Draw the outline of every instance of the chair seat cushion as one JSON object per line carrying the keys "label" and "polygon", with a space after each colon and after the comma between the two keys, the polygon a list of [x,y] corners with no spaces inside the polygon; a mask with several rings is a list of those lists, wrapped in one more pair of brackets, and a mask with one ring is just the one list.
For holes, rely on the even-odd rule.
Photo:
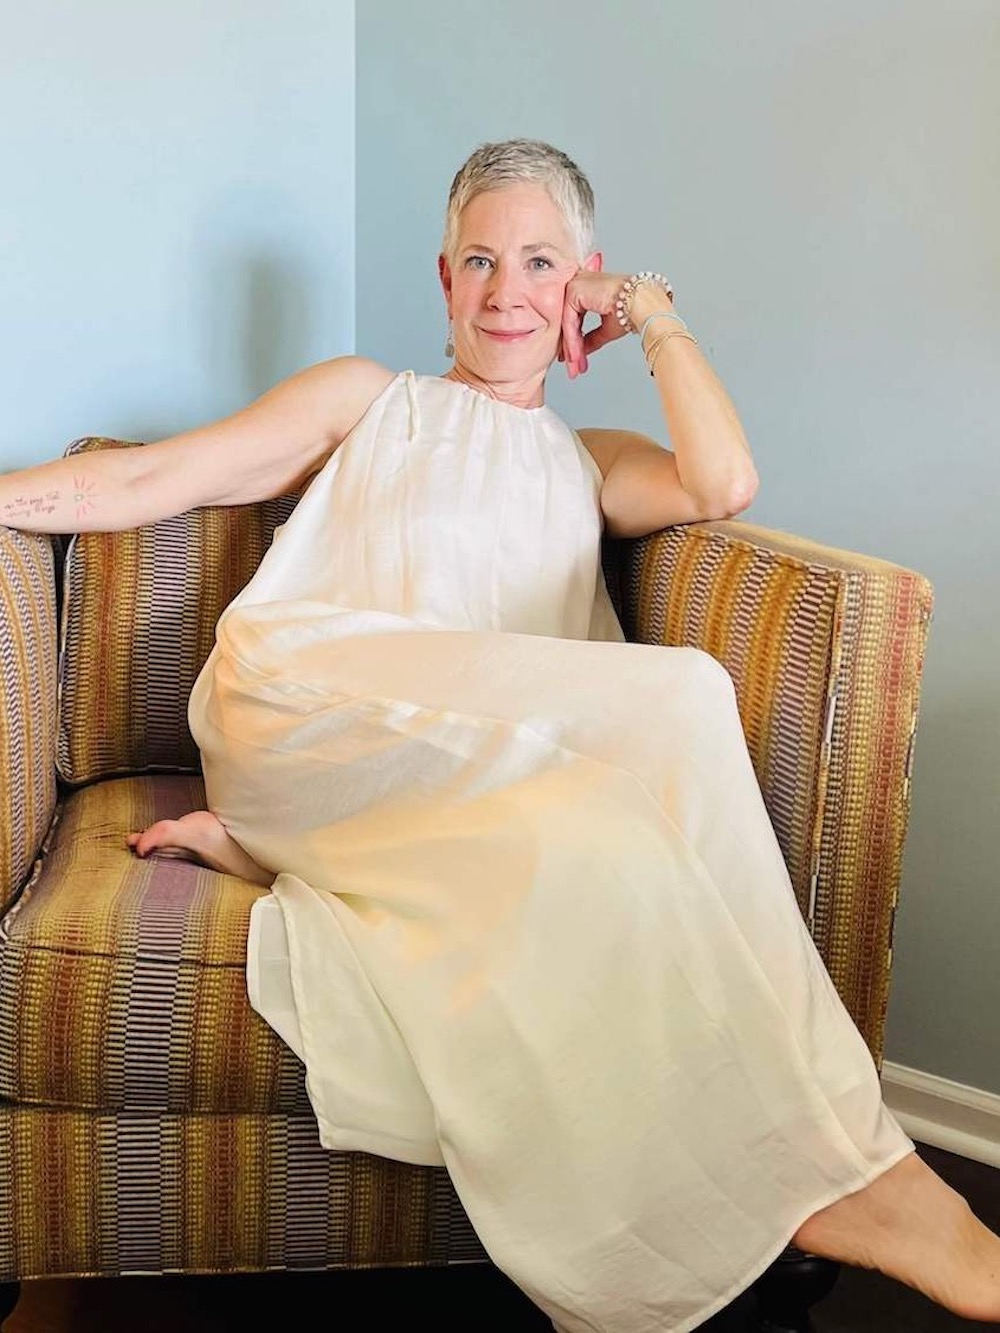
{"label": "chair seat cushion", "polygon": [[72,792],[61,802],[40,870],[0,930],[0,1096],[15,1102],[106,1111],[148,1109],[173,1112],[308,1112],[302,1063],[248,1004],[245,969],[249,912],[263,888],[169,855],[136,858],[126,844],[127,833],[205,805],[201,776],[161,774],[105,780]]}

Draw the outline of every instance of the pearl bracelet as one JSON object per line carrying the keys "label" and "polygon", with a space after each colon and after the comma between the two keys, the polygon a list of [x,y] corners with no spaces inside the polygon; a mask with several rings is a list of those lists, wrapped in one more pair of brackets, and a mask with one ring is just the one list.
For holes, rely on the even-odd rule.
{"label": "pearl bracelet", "polygon": [[673,297],[673,289],[669,281],[661,274],[648,271],[643,271],[632,275],[625,280],[615,301],[615,312],[619,323],[627,331],[633,331],[630,317],[632,302],[637,288],[644,283],[654,283],[661,287],[669,298]]}

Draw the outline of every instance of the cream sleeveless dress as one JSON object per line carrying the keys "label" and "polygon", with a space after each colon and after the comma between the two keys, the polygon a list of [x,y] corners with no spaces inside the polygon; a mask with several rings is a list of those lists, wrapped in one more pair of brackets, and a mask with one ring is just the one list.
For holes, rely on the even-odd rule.
{"label": "cream sleeveless dress", "polygon": [[190,724],[202,751],[209,804],[238,841],[278,878],[253,909],[246,975],[252,1004],[302,1058],[323,1145],[445,1167],[489,1255],[565,1333],[686,1333],[732,1300],[780,1253],[807,1215],[875,1178],[914,1147],[884,1107],[872,1058],[834,990],[803,924],[748,756],[729,675],[700,650],[625,644],[600,572],[600,473],[579,438],[549,408],[518,409],[448,380],[405,372],[395,377],[309,487],[252,579],[220,619],[216,645],[191,695]]}

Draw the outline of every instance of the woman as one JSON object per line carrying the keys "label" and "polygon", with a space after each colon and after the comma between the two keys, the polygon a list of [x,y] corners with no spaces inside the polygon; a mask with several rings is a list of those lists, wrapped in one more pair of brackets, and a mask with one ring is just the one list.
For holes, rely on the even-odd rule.
{"label": "woman", "polygon": [[[251,1002],[303,1059],[324,1144],[445,1166],[492,1259],[566,1332],[692,1330],[733,1299],[788,1245],[885,1271],[965,1316],[1000,1323],[1000,1242],[923,1162],[882,1103],[876,1071],[806,932],[750,765],[728,676],[703,652],[625,644],[600,573],[601,530],[624,536],[741,511],[758,483],[737,414],[657,274],[606,274],[593,244],[591,187],[566,155],[533,140],[478,148],[454,178],[439,269],[450,323],[447,372],[419,376],[348,356],[302,371],[232,418],[144,448],[56,461],[0,481],[0,519],[22,527],[59,532],[130,527],[199,505],[245,503],[308,487],[253,578],[220,619],[216,645],[191,695],[190,722],[202,754],[209,808],[131,836],[136,854],[178,850],[272,888],[253,908],[247,970]],[[633,433],[571,430],[544,405],[545,377],[558,358],[574,379],[605,343],[635,332],[660,397],[671,451]]]}

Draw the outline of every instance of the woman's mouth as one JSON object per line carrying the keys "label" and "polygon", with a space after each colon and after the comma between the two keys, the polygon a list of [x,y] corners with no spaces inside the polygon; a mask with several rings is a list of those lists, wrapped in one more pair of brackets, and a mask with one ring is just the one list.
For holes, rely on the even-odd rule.
{"label": "woman's mouth", "polygon": [[490,338],[497,341],[508,343],[522,340],[530,336],[534,331],[533,329],[521,330],[493,330],[480,328],[480,331]]}

